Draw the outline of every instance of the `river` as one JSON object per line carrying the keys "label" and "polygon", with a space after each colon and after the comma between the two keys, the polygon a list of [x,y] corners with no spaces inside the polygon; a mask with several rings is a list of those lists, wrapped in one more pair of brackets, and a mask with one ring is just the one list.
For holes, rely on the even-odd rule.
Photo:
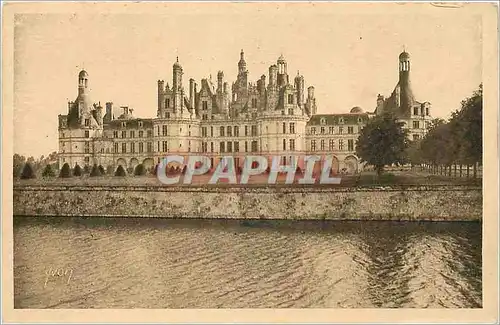
{"label": "river", "polygon": [[96,218],[46,218],[14,217],[14,308],[380,308],[482,308],[482,288],[481,223],[471,222],[354,222],[339,221],[333,222],[189,220]]}

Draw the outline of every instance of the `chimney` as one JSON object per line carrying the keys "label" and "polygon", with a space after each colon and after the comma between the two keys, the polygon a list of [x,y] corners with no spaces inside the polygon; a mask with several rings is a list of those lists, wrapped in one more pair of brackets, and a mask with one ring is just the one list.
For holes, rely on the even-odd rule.
{"label": "chimney", "polygon": [[189,81],[189,103],[191,108],[193,108],[195,103],[194,104],[195,98],[196,89],[195,80],[191,78]]}

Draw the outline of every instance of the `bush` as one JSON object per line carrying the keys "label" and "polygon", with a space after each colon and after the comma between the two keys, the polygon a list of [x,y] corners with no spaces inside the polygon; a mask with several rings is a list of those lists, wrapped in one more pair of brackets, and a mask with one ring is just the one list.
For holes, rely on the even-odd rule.
{"label": "bush", "polygon": [[137,176],[141,176],[145,174],[146,172],[145,168],[144,168],[143,164],[138,164],[135,169],[134,172],[135,175]]}
{"label": "bush", "polygon": [[102,173],[101,172],[98,166],[96,165],[98,164],[94,164],[90,173],[91,178],[92,177],[96,177],[101,176]]}
{"label": "bush", "polygon": [[81,176],[82,174],[82,170],[81,168],[77,163],[75,167],[73,170],[73,175],[76,176]]}
{"label": "bush", "polygon": [[104,167],[101,165],[99,165],[98,168],[100,172],[101,175],[105,175],[106,173]]}
{"label": "bush", "polygon": [[65,163],[61,169],[60,172],[59,177],[63,178],[67,178],[71,177],[71,173],[70,168],[68,163]]}
{"label": "bush", "polygon": [[117,176],[123,177],[126,176],[126,173],[122,165],[119,165],[114,175]]}
{"label": "bush", "polygon": [[89,174],[90,170],[89,166],[87,165],[85,165],[83,171],[84,174]]}
{"label": "bush", "polygon": [[35,175],[32,167],[30,163],[26,163],[23,168],[20,179],[28,179],[35,178]]}
{"label": "bush", "polygon": [[53,170],[51,165],[49,163],[44,169],[42,173],[42,176],[45,177],[54,177],[55,175],[54,170]]}

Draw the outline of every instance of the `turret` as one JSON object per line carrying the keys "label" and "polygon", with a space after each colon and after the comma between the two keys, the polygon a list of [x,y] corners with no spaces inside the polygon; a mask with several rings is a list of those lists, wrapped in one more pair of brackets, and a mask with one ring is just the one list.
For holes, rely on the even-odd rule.
{"label": "turret", "polygon": [[295,78],[295,86],[297,93],[297,103],[299,107],[303,107],[302,106],[304,103],[304,80],[303,76],[300,75],[299,71],[297,71],[297,75]]}
{"label": "turret", "polygon": [[83,95],[87,93],[89,85],[88,84],[88,74],[85,70],[81,70],[78,77],[78,96]]}
{"label": "turret", "polygon": [[182,79],[183,71],[182,67],[179,62],[177,57],[176,61],[173,66],[173,89],[172,89],[174,92],[179,91],[181,90],[182,84]]}
{"label": "turret", "polygon": [[279,87],[281,87],[287,84],[288,84],[287,64],[286,60],[284,58],[282,54],[278,59],[277,62],[278,73],[277,82]]}
{"label": "turret", "polygon": [[246,63],[244,57],[244,53],[243,48],[240,53],[240,59],[238,63],[238,70],[239,74],[243,73],[247,71],[246,68]]}
{"label": "turret", "polygon": [[218,71],[217,78],[217,92],[222,92],[223,90],[223,81],[224,75],[223,71]]}
{"label": "turret", "polygon": [[404,50],[399,56],[399,88],[400,94],[399,98],[400,114],[407,116],[412,115],[412,108],[415,102],[411,87],[410,76],[410,55]]}
{"label": "turret", "polygon": [[114,119],[113,112],[113,103],[111,102],[106,102],[105,106],[106,112],[104,119],[105,122],[108,122],[113,120]]}

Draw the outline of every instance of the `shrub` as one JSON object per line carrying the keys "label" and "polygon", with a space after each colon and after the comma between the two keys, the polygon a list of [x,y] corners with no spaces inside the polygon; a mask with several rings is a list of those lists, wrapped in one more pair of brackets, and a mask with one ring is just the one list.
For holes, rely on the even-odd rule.
{"label": "shrub", "polygon": [[45,177],[54,177],[55,175],[55,173],[50,164],[47,164],[42,173],[42,176]]}
{"label": "shrub", "polygon": [[103,166],[101,165],[99,165],[98,168],[101,174],[101,175],[105,175],[106,173]]}
{"label": "shrub", "polygon": [[23,168],[20,179],[28,179],[35,178],[35,175],[32,167],[30,163],[26,163]]}
{"label": "shrub", "polygon": [[75,167],[73,170],[73,175],[76,176],[81,176],[82,174],[82,170],[81,168],[77,163]]}
{"label": "shrub", "polygon": [[87,165],[85,165],[83,169],[83,173],[85,174],[89,174],[90,170],[89,166]]}
{"label": "shrub", "polygon": [[67,178],[71,177],[71,173],[70,168],[68,163],[65,163],[61,169],[60,172],[59,177],[63,178]]}
{"label": "shrub", "polygon": [[94,164],[90,173],[90,176],[93,177],[101,176],[102,173],[101,172],[98,166],[96,165],[98,164]]}
{"label": "shrub", "polygon": [[122,165],[119,165],[114,175],[116,176],[120,176],[121,177],[126,176],[126,173]]}
{"label": "shrub", "polygon": [[144,168],[143,164],[138,164],[135,169],[134,172],[135,175],[137,176],[141,176],[145,174],[146,172],[145,168]]}

